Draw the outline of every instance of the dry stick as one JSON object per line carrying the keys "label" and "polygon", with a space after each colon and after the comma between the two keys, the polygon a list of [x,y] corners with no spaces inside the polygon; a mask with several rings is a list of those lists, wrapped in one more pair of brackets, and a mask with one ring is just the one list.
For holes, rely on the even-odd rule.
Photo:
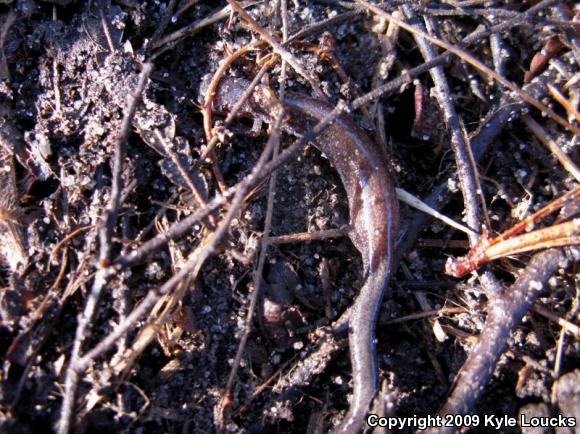
{"label": "dry stick", "polygon": [[496,81],[508,88],[522,99],[550,117],[556,122],[574,134],[580,134],[580,128],[570,124],[570,123],[556,113],[550,108],[524,91],[515,84],[496,73],[472,55],[456,45],[451,44],[429,35],[402,21],[395,18],[390,14],[371,4],[364,0],[355,0],[360,4],[372,12],[381,16],[390,21],[394,22],[414,35],[418,35],[432,43],[452,53],[470,64]]}
{"label": "dry stick", "polygon": [[100,295],[110,273],[110,267],[107,267],[110,258],[112,237],[121,202],[123,164],[126,154],[126,146],[132,123],[138,104],[145,89],[152,67],[150,63],[145,63],[142,68],[137,85],[134,91],[128,95],[124,111],[124,115],[116,142],[115,152],[113,158],[113,164],[110,206],[106,213],[104,225],[99,229],[100,251],[99,261],[102,267],[97,271],[93,285],[82,314],[79,318],[69,364],[65,378],[64,396],[57,428],[58,434],[67,434],[70,428],[77,386],[82,370],[77,369],[77,364],[80,357],[81,348],[90,330],[90,324],[95,312]]}
{"label": "dry stick", "polygon": [[383,324],[385,326],[417,320],[433,316],[437,316],[439,317],[445,314],[464,313],[469,313],[469,309],[462,307],[444,307],[439,309],[429,310],[407,315],[389,321]]}
{"label": "dry stick", "polygon": [[230,188],[222,194],[216,195],[205,207],[198,210],[173,225],[165,233],[161,233],[147,241],[137,249],[127,254],[120,254],[113,262],[113,267],[118,271],[140,262],[147,256],[169,242],[179,237],[189,230],[195,224],[207,217],[226,203],[235,193],[239,189],[242,182],[246,182],[248,178],[244,178],[240,183]]}
{"label": "dry stick", "polygon": [[256,397],[260,395],[275,379],[279,377],[286,367],[290,365],[294,361],[295,357],[292,357],[285,362],[273,373],[264,381],[256,387],[255,387],[250,396],[246,398],[244,402],[233,412],[232,416],[234,417],[238,416],[246,411]]}
{"label": "dry stick", "polygon": [[[226,6],[214,12],[209,16],[194,22],[193,23],[166,36],[154,42],[150,48],[151,50],[158,49],[170,43],[176,43],[188,36],[190,36],[196,33],[202,29],[211,25],[225,18],[231,13],[231,6]],[[173,46],[171,45],[162,50],[159,50],[153,54],[156,58],[160,54]]]}
{"label": "dry stick", "polygon": [[177,3],[177,0],[170,0],[164,9],[161,17],[159,21],[156,29],[150,39],[149,45],[155,45],[167,27],[171,18]]}
{"label": "dry stick", "polygon": [[227,0],[231,6],[245,21],[249,23],[253,30],[260,34],[272,47],[277,54],[295,69],[298,74],[302,76],[308,81],[312,88],[319,97],[326,98],[320,87],[317,80],[309,73],[295,56],[287,50],[271,35],[262,27],[257,22],[249,13],[245,11],[243,7],[235,0]]}
{"label": "dry stick", "polygon": [[551,226],[514,237],[493,245],[486,249],[485,255],[487,260],[491,261],[498,258],[533,250],[539,250],[551,247],[558,247],[580,243],[580,217],[569,221]]}
{"label": "dry stick", "polygon": [[[131,309],[131,291],[125,280],[126,275],[122,275],[118,286],[116,284],[112,291],[114,309],[118,317],[117,322],[122,322]],[[121,235],[123,240],[131,239],[130,222],[130,216],[127,214],[123,214],[121,221]],[[129,337],[125,335],[124,339],[119,339],[117,342],[117,350],[115,356],[112,358],[119,357],[126,350],[128,343]],[[125,252],[127,251],[129,247],[127,243],[123,243],[121,250]]]}
{"label": "dry stick", "polygon": [[93,225],[88,225],[86,226],[80,227],[76,229],[66,236],[60,241],[54,247],[49,255],[49,263],[55,259],[56,255],[63,245],[67,243],[85,231],[93,228]]}
{"label": "dry stick", "polygon": [[[558,338],[556,346],[556,352],[553,369],[552,370],[552,374],[554,379],[558,379],[560,376],[561,369],[564,353],[564,349],[566,338],[566,334],[562,329],[560,335]],[[555,388],[553,388],[551,396],[551,402],[556,402],[555,395],[554,397],[555,392]]]}
{"label": "dry stick", "polygon": [[101,21],[101,24],[103,28],[103,32],[106,38],[110,53],[114,53],[116,50],[116,45],[112,38],[110,30],[110,25],[107,17],[102,6],[100,6],[99,9]]}
{"label": "dry stick", "polygon": [[301,232],[278,236],[270,237],[269,242],[272,244],[282,244],[311,241],[316,240],[325,240],[331,238],[339,238],[348,236],[348,226],[344,227],[346,228],[336,229],[322,230],[314,232]]}
{"label": "dry stick", "polygon": [[[150,56],[148,60],[151,61],[178,44],[183,39],[194,34],[211,25],[229,16],[231,9],[230,5],[225,7],[216,11],[208,17],[199,20],[159,40],[149,48],[152,50],[156,50]],[[246,7],[251,7],[258,2],[249,2],[243,6]]]}
{"label": "dry stick", "polygon": [[412,207],[430,215],[433,217],[438,219],[450,226],[469,235],[478,235],[474,231],[442,214],[406,191],[400,188],[396,188],[397,198],[401,201]]}
{"label": "dry stick", "polygon": [[58,62],[56,56],[55,56],[52,63],[53,69],[52,67],[53,73],[53,89],[55,101],[55,112],[57,115],[61,115],[62,109],[61,103],[62,101],[60,87],[60,76],[58,66]]}
{"label": "dry stick", "polygon": [[[479,230],[483,221],[478,201],[478,187],[476,169],[472,163],[472,158],[468,143],[464,139],[461,123],[451,96],[451,91],[442,67],[436,67],[429,71],[435,86],[435,95],[444,117],[445,122],[451,134],[451,147],[455,156],[458,176],[464,200],[467,224],[472,229]],[[430,61],[437,55],[433,46],[416,33],[415,40],[425,61]],[[408,4],[402,7],[408,19],[416,20],[416,16]],[[468,235],[471,245],[476,245],[479,236],[471,231]],[[413,26],[423,32],[423,26],[418,22]]]}
{"label": "dry stick", "polygon": [[580,113],[576,107],[562,95],[558,88],[553,85],[549,83],[548,85],[548,89],[553,98],[567,111],[569,116],[573,116],[577,122],[580,122]]}
{"label": "dry stick", "polygon": [[[438,414],[444,417],[451,414],[466,414],[470,412],[485,390],[485,386],[491,377],[497,363],[505,348],[509,336],[543,290],[544,286],[548,280],[557,270],[566,257],[561,249],[550,249],[537,254],[532,258],[515,283],[506,292],[506,296],[492,299],[490,305],[487,310],[488,314],[484,328],[481,333],[479,340],[472,350],[457,376],[451,395]],[[439,428],[426,431],[430,433],[450,433],[455,432],[457,428]]]}
{"label": "dry stick", "polygon": [[[499,32],[492,32],[489,37],[494,67],[497,74],[505,77],[508,61],[511,56],[505,55],[508,53],[506,44]],[[499,15],[489,14],[488,17],[492,25],[497,24],[499,20]],[[496,0],[487,0],[485,6],[486,9],[490,9],[496,6]]]}
{"label": "dry stick", "polygon": [[138,306],[129,314],[124,322],[120,324],[108,335],[100,341],[97,345],[78,360],[75,366],[77,371],[81,372],[92,364],[94,360],[108,350],[115,342],[119,338],[129,331],[142,317],[150,311],[160,297],[170,292],[185,278],[190,277],[194,280],[201,267],[207,258],[214,254],[218,246],[227,234],[231,221],[239,211],[247,194],[261,177],[265,164],[272,152],[273,144],[270,140],[251,173],[238,184],[227,213],[219,224],[216,230],[211,236],[206,245],[196,250],[182,269],[159,288],[150,290]]}
{"label": "dry stick", "polygon": [[298,39],[304,38],[306,36],[310,36],[313,34],[319,33],[323,31],[328,27],[348,20],[353,20],[361,16],[363,14],[359,11],[353,11],[340,14],[326,19],[311,25],[306,26],[297,32],[291,35],[282,45],[285,46]]}
{"label": "dry stick", "polygon": [[580,195],[580,186],[578,186],[558,198],[551,201],[545,206],[490,240],[486,232],[480,239],[477,245],[469,251],[467,255],[457,258],[451,258],[446,265],[446,272],[456,277],[460,277],[487,262],[505,255],[518,253],[529,250],[560,246],[566,244],[574,244],[574,238],[578,236],[578,222],[568,222],[531,232],[518,237],[514,237],[527,229],[531,229],[542,219],[546,216],[553,213],[562,207],[569,201],[577,199]]}
{"label": "dry stick", "polygon": [[473,8],[451,9],[440,9],[425,7],[417,8],[417,11],[423,14],[427,14],[436,17],[447,17],[468,16],[473,17],[474,15],[483,16],[489,19],[493,17],[510,19],[516,17],[519,12],[515,11],[511,11],[504,9],[484,7],[486,8]]}
{"label": "dry stick", "polygon": [[[488,36],[492,33],[500,33],[506,31],[511,31],[516,26],[529,23],[530,18],[537,13],[548,7],[559,3],[559,0],[543,0],[523,12],[516,12],[509,14],[509,19],[501,23],[488,28],[481,27],[467,36],[460,42],[455,45],[456,48],[463,48],[476,41]],[[325,1],[318,0],[319,2],[337,5],[347,9],[353,9],[366,12],[366,7],[353,3],[324,0]],[[445,56],[452,55],[449,53],[444,53]],[[407,4],[407,0],[400,3]],[[395,5],[394,1],[389,4]]]}
{"label": "dry stick", "polygon": [[184,14],[189,9],[199,2],[201,0],[190,0],[182,2],[181,7],[176,13],[175,16],[180,16]]}
{"label": "dry stick", "polygon": [[208,146],[204,154],[211,152],[207,149],[214,149],[209,147],[209,141],[213,138],[212,122],[213,101],[219,86],[220,81],[224,74],[234,61],[248,52],[262,44],[262,41],[253,41],[230,54],[221,62],[218,68],[214,73],[208,86],[204,104],[202,110],[204,130],[208,141]]}
{"label": "dry stick", "polygon": [[562,329],[563,332],[568,332],[576,339],[580,339],[580,327],[577,325],[553,313],[547,309],[537,303],[532,307],[533,311],[538,314],[543,316],[559,325]]}
{"label": "dry stick", "polygon": [[[123,351],[119,351],[111,358],[109,363],[111,371],[111,375],[118,379],[124,379],[129,373],[137,358],[144,352],[147,347],[158,335],[162,327],[172,316],[175,312],[175,306],[182,300],[185,293],[191,286],[192,280],[192,276],[188,276],[179,283],[176,290],[160,298],[152,309],[145,325],[139,331],[129,347]],[[184,261],[181,257],[178,264],[173,261],[173,266],[180,266]],[[119,322],[123,322],[127,315],[124,315]]]}

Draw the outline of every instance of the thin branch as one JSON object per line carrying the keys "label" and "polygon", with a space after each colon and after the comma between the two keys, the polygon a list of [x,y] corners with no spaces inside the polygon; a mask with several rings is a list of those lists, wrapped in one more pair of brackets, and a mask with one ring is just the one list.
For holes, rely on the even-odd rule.
{"label": "thin branch", "polygon": [[404,22],[395,18],[390,14],[371,4],[364,0],[355,0],[359,3],[374,13],[394,22],[404,29],[414,34],[426,39],[433,44],[437,45],[469,63],[477,69],[489,76],[515,93],[522,99],[542,112],[546,114],[556,122],[571,132],[578,135],[580,134],[580,128],[570,124],[567,120],[561,117],[550,108],[537,99],[525,92],[521,88],[505,78],[499,75],[461,47],[460,46],[451,44],[431,36]]}
{"label": "thin branch", "polygon": [[297,73],[304,77],[308,81],[312,88],[319,97],[326,98],[320,87],[316,78],[311,75],[295,56],[287,50],[271,35],[235,0],[227,0],[231,6],[242,18],[244,20],[250,24],[253,30],[260,34],[272,47],[277,54],[295,69]]}
{"label": "thin branch", "polygon": [[[506,347],[508,338],[518,325],[533,303],[542,292],[549,278],[558,270],[565,258],[564,253],[559,249],[549,249],[534,256],[504,297],[492,299],[491,304],[488,308],[488,316],[478,342],[471,351],[466,361],[457,375],[450,395],[446,403],[438,413],[444,417],[450,414],[466,414],[473,410],[475,404],[482,395],[499,359]],[[450,433],[456,430],[451,428],[438,428],[437,430],[429,429],[427,433]]]}
{"label": "thin branch", "polygon": [[[239,368],[252,328],[252,324],[254,315],[259,298],[260,288],[267,252],[269,245],[269,234],[271,227],[274,193],[276,182],[276,172],[273,172],[270,181],[267,207],[266,218],[261,243],[260,254],[258,260],[258,264],[254,272],[253,286],[254,288],[250,298],[250,302],[244,324],[244,331],[239,343],[238,347],[223,394],[220,406],[219,425],[223,424],[223,415],[227,410],[232,401],[232,389],[236,381]],[[275,121],[271,135],[267,145],[268,149],[272,149],[273,154],[276,155],[278,151],[280,139],[280,129],[282,122],[284,113],[282,112]]]}
{"label": "thin branch", "polygon": [[128,95],[124,115],[117,138],[113,161],[111,195],[109,207],[106,213],[105,222],[99,231],[100,247],[100,261],[101,267],[96,273],[92,288],[85,305],[83,312],[79,318],[69,364],[65,378],[65,391],[57,428],[58,434],[67,434],[70,430],[77,387],[81,371],[77,367],[81,352],[81,348],[90,330],[90,325],[96,309],[101,292],[111,272],[108,265],[112,248],[111,244],[114,228],[121,203],[123,165],[126,154],[126,146],[132,123],[136,110],[146,86],[152,69],[152,64],[145,63],[142,68],[137,85],[134,91]]}
{"label": "thin branch", "polygon": [[92,349],[85,354],[75,365],[75,370],[81,372],[91,365],[96,359],[114,345],[117,339],[124,335],[143,317],[151,310],[159,298],[173,290],[185,277],[194,280],[205,260],[215,253],[217,247],[226,236],[232,220],[240,210],[246,195],[251,189],[263,170],[265,164],[272,152],[273,143],[268,143],[261,156],[249,175],[240,183],[234,195],[228,211],[206,244],[192,253],[183,268],[160,287],[149,291],[139,305],[108,335],[104,338]]}

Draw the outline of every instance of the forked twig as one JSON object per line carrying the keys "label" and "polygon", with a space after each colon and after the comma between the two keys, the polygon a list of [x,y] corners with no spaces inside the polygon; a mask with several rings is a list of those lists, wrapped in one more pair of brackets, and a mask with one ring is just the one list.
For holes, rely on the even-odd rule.
{"label": "forked twig", "polygon": [[[450,414],[465,414],[471,411],[476,403],[482,395],[499,359],[505,348],[508,338],[544,288],[547,281],[557,270],[565,260],[565,256],[561,249],[550,249],[539,253],[534,256],[511,288],[506,292],[504,297],[496,297],[491,300],[491,305],[487,308],[488,316],[478,342],[471,351],[466,361],[457,375],[449,397],[439,413],[443,417]],[[439,428],[427,430],[428,434],[455,432],[456,428]]]}

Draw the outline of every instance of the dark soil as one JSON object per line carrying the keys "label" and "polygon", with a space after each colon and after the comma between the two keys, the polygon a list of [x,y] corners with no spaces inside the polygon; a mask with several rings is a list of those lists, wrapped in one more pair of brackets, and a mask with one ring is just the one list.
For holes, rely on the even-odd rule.
{"label": "dark soil", "polygon": [[[199,162],[207,142],[200,112],[202,82],[211,77],[227,54],[259,37],[237,14],[226,16],[171,44],[162,42],[167,35],[210,16],[228,4],[224,1],[62,1],[1,0],[0,69],[0,156],[4,166],[0,181],[0,249],[3,264],[0,274],[0,431],[8,433],[55,432],[59,420],[77,327],[100,270],[200,208],[185,179],[152,132],[159,130],[189,171],[188,175],[208,201],[219,192],[209,161]],[[268,249],[256,315],[232,390],[231,405],[222,412],[220,403],[244,329],[267,211],[268,182],[255,187],[229,227],[228,236],[202,267],[197,278],[181,282],[79,375],[69,432],[183,433],[224,432],[325,432],[340,421],[348,407],[351,379],[347,340],[340,338],[317,372],[302,383],[290,376],[321,345],[323,331],[351,305],[364,279],[360,255],[347,237],[274,245]],[[407,243],[381,310],[377,331],[380,378],[389,388],[395,415],[403,417],[435,415],[444,403],[455,377],[485,325],[488,296],[476,274],[457,280],[444,274],[446,258],[466,254],[468,246],[466,235],[435,220]],[[402,30],[390,41],[379,21],[364,13],[347,15],[351,3],[288,1],[289,35],[334,16],[325,28],[308,30],[289,50],[319,82],[329,101],[351,100],[425,62],[411,34]],[[580,338],[536,311],[528,313],[514,331],[473,414],[516,417],[520,414],[580,417]],[[460,222],[464,211],[449,130],[432,92],[434,84],[428,73],[352,114],[359,126],[387,152],[399,186],[421,199],[444,185],[452,200],[439,211]],[[492,145],[478,162],[479,178],[493,234],[502,232],[578,184],[520,118],[521,111],[495,130]],[[534,72],[542,101],[566,119],[568,114],[544,86],[549,81],[578,109],[578,25],[571,2],[556,2],[531,19],[498,35],[505,59],[494,65],[489,37],[474,43],[468,51],[521,87],[535,54],[556,37],[560,45],[549,61]],[[314,147],[308,147],[278,171],[271,235],[342,228],[350,222],[346,194],[334,168]],[[81,342],[81,357],[115,329],[145,297],[168,281],[212,232],[208,218],[191,227],[184,236],[151,252],[143,261],[108,276]],[[475,137],[490,115],[506,104],[507,89],[454,56],[444,67],[454,104],[469,137]],[[420,2],[413,5],[417,14],[434,17],[437,36],[455,44],[480,25],[489,26],[516,16],[536,2]],[[227,186],[234,186],[252,170],[268,138],[266,128],[256,135],[250,119],[239,119],[227,131],[228,138],[216,147],[217,161]],[[126,105],[146,61],[153,63],[153,71],[132,124],[122,171],[122,203],[107,256],[100,235],[111,203],[114,155]],[[551,277],[536,304],[562,319],[580,325],[577,265],[572,260]],[[579,163],[578,137],[531,108],[529,113],[575,163]],[[507,288],[517,280],[534,251],[497,260],[487,266]],[[260,2],[247,10],[272,34],[280,36],[281,18],[274,2]],[[259,71],[258,59],[272,53],[265,45],[236,61],[225,74],[251,78]],[[288,66],[287,89],[312,95],[306,80]],[[539,223],[543,227],[577,216],[580,206],[576,205]],[[277,91],[282,66],[278,61],[263,81]],[[401,203],[401,228],[408,228],[418,212]],[[443,307],[462,308],[396,322],[391,320]],[[420,92],[423,100],[421,121],[415,113]],[[336,66],[321,55],[322,49],[334,55]],[[294,137],[283,134],[282,147],[293,143]],[[131,356],[129,350],[137,342],[146,343]],[[570,428],[528,432],[575,432]],[[392,13],[403,1],[384,5]],[[350,81],[342,83],[337,64]],[[223,124],[223,116],[215,114],[214,123]],[[520,104],[518,97],[510,94],[511,104]],[[501,432],[521,432],[517,425]],[[386,76],[379,73],[392,60]],[[474,432],[491,430],[481,424]],[[383,141],[379,119],[385,124]]]}

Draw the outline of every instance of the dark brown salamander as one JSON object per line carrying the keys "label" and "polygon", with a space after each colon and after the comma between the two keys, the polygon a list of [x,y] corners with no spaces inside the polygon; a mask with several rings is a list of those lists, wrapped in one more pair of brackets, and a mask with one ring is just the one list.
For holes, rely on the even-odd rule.
{"label": "dark brown salamander", "polygon": [[[351,227],[349,235],[353,243],[362,255],[364,270],[364,283],[353,305],[349,321],[349,338],[350,354],[353,376],[353,398],[347,415],[335,432],[340,433],[356,433],[361,430],[371,403],[378,389],[378,375],[376,363],[375,328],[379,308],[392,271],[398,222],[398,206],[393,180],[389,172],[385,156],[378,147],[363,134],[349,117],[342,116],[320,134],[314,144],[328,158],[339,174],[348,197]],[[334,108],[327,102],[288,92],[282,104],[288,116],[284,126],[291,132],[301,135]],[[268,87],[259,86],[242,109],[242,113],[270,123],[280,108],[280,104]],[[237,102],[249,85],[246,80],[229,78],[223,80],[214,99],[214,107],[221,111],[227,110]]]}

